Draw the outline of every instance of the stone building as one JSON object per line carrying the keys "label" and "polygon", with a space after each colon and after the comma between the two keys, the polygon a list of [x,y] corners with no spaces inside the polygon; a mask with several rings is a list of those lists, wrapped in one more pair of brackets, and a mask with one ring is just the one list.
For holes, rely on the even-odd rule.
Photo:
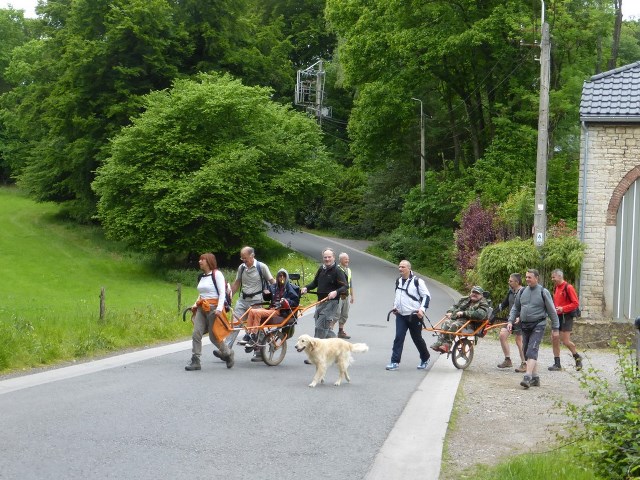
{"label": "stone building", "polygon": [[640,61],[629,65],[596,75],[584,83],[580,105],[581,139],[578,217],[578,236],[587,245],[580,281],[580,300],[584,318],[596,320],[630,320],[640,315],[640,188]]}

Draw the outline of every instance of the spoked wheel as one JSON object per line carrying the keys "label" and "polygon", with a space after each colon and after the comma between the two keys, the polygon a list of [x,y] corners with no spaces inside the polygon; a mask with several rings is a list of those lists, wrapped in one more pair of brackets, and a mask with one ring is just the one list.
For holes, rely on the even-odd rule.
{"label": "spoked wheel", "polygon": [[261,350],[262,359],[268,366],[277,366],[282,362],[286,354],[287,349],[287,345],[286,341],[289,337],[280,330],[275,331],[275,332],[268,334],[265,340],[265,345]]}
{"label": "spoked wheel", "polygon": [[466,338],[459,338],[454,344],[453,349],[451,353],[452,357],[452,361],[455,367],[459,369],[466,369],[471,363],[473,358],[474,352],[474,344],[470,339]]}

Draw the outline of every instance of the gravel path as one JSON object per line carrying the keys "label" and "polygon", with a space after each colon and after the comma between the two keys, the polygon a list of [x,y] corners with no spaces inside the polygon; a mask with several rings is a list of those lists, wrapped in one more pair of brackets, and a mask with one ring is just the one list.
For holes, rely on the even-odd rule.
{"label": "gravel path", "polygon": [[[539,370],[542,386],[524,390],[519,384],[523,376],[512,369],[498,369],[496,365],[504,359],[497,336],[490,334],[477,343],[472,364],[464,371],[454,409],[453,422],[447,433],[441,480],[464,478],[461,471],[475,464],[494,464],[514,454],[545,451],[556,445],[555,433],[562,429],[562,424],[567,419],[562,408],[556,405],[558,400],[579,404],[587,401],[585,391],[579,387],[579,377],[568,349],[562,346],[561,359],[565,371],[551,372],[546,368],[554,362],[550,345],[542,345],[539,357]],[[594,367],[605,377],[615,382],[616,378],[617,356],[612,350],[582,350],[578,344],[578,351],[583,355],[585,368]],[[510,339],[512,357],[519,357],[514,342]],[[526,425],[520,421],[524,413],[528,418]]]}

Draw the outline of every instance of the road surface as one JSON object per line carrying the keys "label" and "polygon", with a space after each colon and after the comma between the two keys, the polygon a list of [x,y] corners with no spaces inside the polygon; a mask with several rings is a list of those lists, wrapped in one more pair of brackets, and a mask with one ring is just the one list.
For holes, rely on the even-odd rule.
{"label": "road surface", "polygon": [[[183,369],[190,357],[189,341],[158,350],[159,355],[123,356],[0,382],[0,478],[5,479],[198,479],[364,479],[370,473],[378,455],[412,395],[419,387],[426,402],[417,407],[428,411],[430,398],[436,400],[440,391],[429,392],[431,369],[418,372],[419,355],[408,336],[400,370],[390,373],[383,368],[389,361],[395,323],[385,321],[393,300],[397,267],[344,245],[309,234],[278,234],[282,242],[320,261],[320,251],[327,245],[350,254],[356,297],[347,326],[353,342],[366,342],[371,351],[356,355],[350,370],[352,383],[333,387],[337,372],[333,366],[327,374],[328,383],[314,389],[307,387],[315,367],[303,364],[305,354],[296,352],[291,342],[284,362],[276,367],[250,362],[250,354],[235,346],[236,366],[229,370],[211,354],[211,344],[203,348],[202,371],[187,372]],[[428,281],[432,296],[429,316],[439,318],[452,302],[451,290]],[[309,313],[300,320],[295,334],[313,333],[313,320]],[[279,265],[270,265],[271,271],[277,271]]]}

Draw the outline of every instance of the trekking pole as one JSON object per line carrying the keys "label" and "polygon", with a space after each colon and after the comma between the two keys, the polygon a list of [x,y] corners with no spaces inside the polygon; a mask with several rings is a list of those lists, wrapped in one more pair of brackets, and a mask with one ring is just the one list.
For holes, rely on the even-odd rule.
{"label": "trekking pole", "polygon": [[[425,311],[424,318],[426,318],[431,328],[433,329],[434,327],[429,318],[426,314],[426,313]],[[426,325],[423,327],[426,328]],[[424,322],[423,320],[423,324],[424,326]]]}

